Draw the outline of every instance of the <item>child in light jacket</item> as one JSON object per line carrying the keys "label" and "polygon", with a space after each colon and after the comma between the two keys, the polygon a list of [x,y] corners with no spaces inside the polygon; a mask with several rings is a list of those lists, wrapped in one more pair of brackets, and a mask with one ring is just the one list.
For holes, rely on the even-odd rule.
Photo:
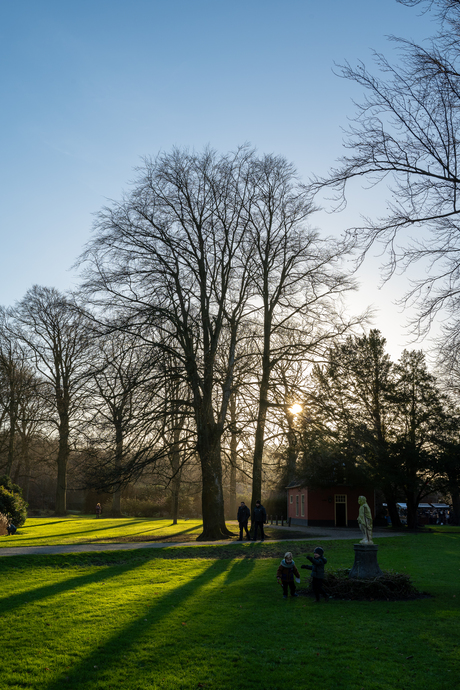
{"label": "child in light jacket", "polygon": [[281,562],[278,568],[276,577],[278,582],[283,586],[283,598],[288,599],[288,587],[292,596],[298,596],[295,584],[295,578],[300,582],[300,575],[298,570],[295,565],[291,552],[287,552]]}

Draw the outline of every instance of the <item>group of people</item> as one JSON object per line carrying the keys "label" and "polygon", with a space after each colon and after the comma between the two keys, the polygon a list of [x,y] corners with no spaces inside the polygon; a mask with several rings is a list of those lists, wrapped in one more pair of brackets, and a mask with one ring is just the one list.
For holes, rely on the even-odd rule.
{"label": "group of people", "polygon": [[[330,598],[323,586],[325,575],[325,571],[324,567],[327,562],[322,547],[316,547],[312,556],[307,554],[307,558],[312,565],[305,564],[301,565],[301,569],[307,569],[312,571],[312,587],[316,602],[320,602],[322,596],[327,603]],[[300,584],[300,575],[295,563],[291,552],[287,552],[281,561],[276,574],[277,582],[282,585],[284,599],[288,599],[288,590],[293,597],[299,596],[296,590],[296,582]]]}
{"label": "group of people", "polygon": [[[243,541],[243,532],[247,533],[246,538],[251,541],[256,541],[260,531],[260,542],[265,540],[264,525],[267,521],[267,515],[264,507],[258,499],[253,510],[252,521],[254,532],[252,539],[248,527],[248,521],[252,514],[243,500],[238,509],[237,518],[239,525],[239,541]],[[311,564],[303,564],[300,569],[307,569],[312,571],[312,587],[316,602],[320,601],[323,596],[326,602],[330,598],[323,588],[325,573],[324,567],[327,561],[324,555],[324,550],[320,547],[316,547],[312,556],[306,555]],[[277,582],[282,585],[284,599],[288,599],[288,591],[294,597],[298,596],[296,589],[296,582],[300,584],[300,575],[295,563],[291,552],[287,552],[279,565],[276,576]]]}
{"label": "group of people", "polygon": [[252,520],[252,524],[254,528],[254,535],[252,539],[248,527],[248,522],[251,515],[249,508],[246,505],[244,501],[242,501],[238,509],[237,518],[239,525],[239,537],[238,541],[243,541],[243,531],[245,531],[247,540],[251,540],[256,541],[257,539],[258,532],[260,532],[260,541],[264,541],[265,537],[264,530],[264,525],[267,521],[267,515],[264,507],[259,500],[257,500],[253,511]]}

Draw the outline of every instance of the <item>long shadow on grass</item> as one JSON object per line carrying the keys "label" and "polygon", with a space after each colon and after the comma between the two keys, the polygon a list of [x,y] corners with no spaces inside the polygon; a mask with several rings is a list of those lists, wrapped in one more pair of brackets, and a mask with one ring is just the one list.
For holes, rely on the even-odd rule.
{"label": "long shadow on grass", "polygon": [[[31,536],[27,536],[27,533],[23,535],[21,534],[26,539],[37,541],[47,539],[60,539],[67,536],[76,537],[80,534],[81,530],[77,530],[77,525],[75,525],[76,529],[70,532],[60,533],[55,535]],[[117,524],[116,526],[112,525],[108,525],[96,528],[87,529],[88,531],[95,532],[99,532],[114,529],[128,525],[134,524],[131,521],[123,523]],[[21,547],[21,541],[19,540],[17,545]],[[84,539],[84,535],[81,537]],[[89,536],[88,539],[92,539]],[[80,540],[78,543],[82,543]],[[58,545],[57,543],[52,545]]]}
{"label": "long shadow on grass", "polygon": [[[144,531],[149,531],[151,532],[160,530],[164,530],[168,528],[169,527],[174,527],[173,523],[170,523],[170,524],[157,527],[154,528],[150,527]],[[195,528],[196,529],[198,529],[200,526],[198,523]],[[164,522],[164,520],[161,521]]]}
{"label": "long shadow on grass", "polygon": [[[28,528],[34,527],[36,528],[40,528],[46,525],[47,527],[52,525],[59,524],[69,521],[65,518],[58,519],[52,522],[43,522],[41,518],[28,518],[29,522],[29,524]],[[34,520],[35,519],[39,520],[42,523],[37,525],[30,524],[30,521]]]}
{"label": "long shadow on grass", "polygon": [[247,558],[242,558],[244,559],[239,559],[233,563],[231,569],[227,573],[224,584],[232,584],[239,580],[243,579],[251,573],[255,566],[255,559]]}
{"label": "long shadow on grass", "polygon": [[123,629],[119,631],[93,651],[81,662],[41,689],[42,690],[60,690],[64,687],[90,687],[87,683],[96,684],[97,678],[107,669],[113,670],[122,649],[125,654],[149,633],[157,631],[159,626],[170,610],[171,606],[178,607],[199,590],[224,572],[228,566],[227,561],[218,561],[208,566],[201,574],[181,586],[174,589],[155,602],[158,608],[148,613],[148,621],[144,619],[144,614],[138,617]]}
{"label": "long shadow on grass", "polygon": [[[120,568],[133,569],[139,567],[145,563],[145,559],[137,559],[129,563],[118,564],[100,569],[98,572],[82,575],[68,579],[60,583],[43,586],[33,590],[27,590],[17,594],[7,596],[6,598],[0,599],[0,614],[12,611],[16,608],[29,605],[34,602],[72,590],[86,585],[108,580],[120,574]],[[0,568],[3,577],[5,577],[5,572],[9,569],[8,566]],[[11,566],[15,557],[11,557]],[[12,572],[10,576],[18,576]],[[29,559],[33,559],[32,555]]]}
{"label": "long shadow on grass", "polygon": [[[159,541],[179,537],[188,533],[198,530],[199,526],[196,526],[191,528],[182,530],[180,532],[176,532],[164,535],[152,537],[152,539],[147,541]],[[130,538],[136,537],[138,534],[130,534],[123,537],[123,543],[129,542]],[[107,537],[106,540],[115,541],[120,539],[120,535],[115,537]],[[101,540],[97,539],[96,542]]]}

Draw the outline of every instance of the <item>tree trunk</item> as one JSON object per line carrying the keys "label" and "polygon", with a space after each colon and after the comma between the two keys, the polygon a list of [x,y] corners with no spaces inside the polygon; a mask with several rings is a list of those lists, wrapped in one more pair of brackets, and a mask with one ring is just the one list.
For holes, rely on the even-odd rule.
{"label": "tree trunk", "polygon": [[111,517],[121,517],[121,490],[119,489],[113,493],[112,498],[111,513]]}
{"label": "tree trunk", "polygon": [[236,412],[236,397],[235,392],[233,392],[230,399],[231,434],[230,441],[230,470],[229,493],[229,515],[234,519],[237,513],[236,500],[236,485],[237,463],[237,446],[238,438],[236,428],[237,421]]}
{"label": "tree trunk", "polygon": [[[116,442],[115,457],[115,469],[118,475],[122,465],[123,451],[123,432],[120,424],[115,424],[115,438]],[[118,518],[122,516],[121,511],[121,489],[119,489],[114,492],[112,497],[111,516]]]}
{"label": "tree trunk", "polygon": [[172,484],[171,507],[172,524],[177,526],[178,522],[179,502],[179,497],[180,485],[181,481],[180,477],[174,477]]}
{"label": "tree trunk", "polygon": [[407,525],[408,529],[413,529],[414,531],[417,527],[417,518],[418,500],[412,495],[406,495],[407,505]]}
{"label": "tree trunk", "polygon": [[11,475],[14,459],[17,413],[17,405],[14,393],[13,392],[13,380],[10,386],[11,394],[10,392],[9,416],[9,425],[10,425],[8,433],[8,448],[7,459],[6,474],[9,478]]}
{"label": "tree trunk", "polygon": [[398,510],[396,505],[396,501],[394,499],[390,499],[387,495],[386,498],[387,508],[391,519],[392,529],[401,529],[402,525],[400,519]]}
{"label": "tree trunk", "polygon": [[255,443],[253,461],[253,477],[251,507],[251,516],[257,500],[262,500],[262,463],[265,435],[265,428],[268,405],[269,371],[263,373],[260,390],[259,401],[259,407],[256,431],[255,436]]}
{"label": "tree trunk", "polygon": [[180,439],[183,422],[183,417],[181,421],[176,423],[173,430],[173,446],[170,455],[170,462],[173,473],[171,484],[172,485],[171,504],[171,514],[173,522],[173,525],[177,525],[179,508],[179,497],[180,491],[182,470],[180,462]]}
{"label": "tree trunk", "polygon": [[29,502],[30,484],[30,462],[29,443],[27,439],[23,439],[23,456],[25,467],[25,473],[23,494],[24,498],[27,503]]}
{"label": "tree trunk", "polygon": [[14,483],[19,484],[20,479],[20,475],[22,467],[22,459],[21,456],[16,464],[16,465],[14,473],[12,478]]}
{"label": "tree trunk", "polygon": [[296,479],[296,466],[298,453],[297,450],[297,438],[294,426],[295,420],[295,416],[286,409],[286,416],[288,423],[288,427],[289,429],[287,435],[288,446],[287,459],[287,484]]}
{"label": "tree trunk", "polygon": [[451,490],[452,507],[453,513],[453,524],[458,526],[460,523],[460,489],[456,488]]}
{"label": "tree trunk", "polygon": [[67,477],[67,465],[68,453],[66,449],[61,449],[60,447],[58,455],[58,463],[57,482],[56,491],[55,514],[57,516],[64,516],[67,514],[66,503]]}
{"label": "tree trunk", "polygon": [[69,421],[67,415],[64,413],[60,415],[59,440],[59,445],[57,463],[58,470],[57,475],[55,514],[57,516],[64,516],[67,514],[66,503],[67,477],[67,466],[69,454]]}
{"label": "tree trunk", "polygon": [[202,471],[202,507],[203,531],[196,540],[200,541],[213,541],[228,538],[235,535],[228,530],[225,523],[223,494],[222,487],[222,476],[220,434],[216,424],[213,429],[209,429],[210,425],[198,430],[197,452],[200,458]]}

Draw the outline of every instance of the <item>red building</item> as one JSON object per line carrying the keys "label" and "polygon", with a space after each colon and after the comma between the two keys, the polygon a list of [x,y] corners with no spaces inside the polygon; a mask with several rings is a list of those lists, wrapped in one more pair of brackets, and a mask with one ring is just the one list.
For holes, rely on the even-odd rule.
{"label": "red building", "polygon": [[375,504],[374,489],[369,487],[353,487],[342,485],[316,489],[310,489],[299,484],[292,482],[287,488],[287,515],[291,520],[291,524],[314,526],[356,527],[359,509],[358,497],[362,495],[366,497],[373,516],[375,516]]}

